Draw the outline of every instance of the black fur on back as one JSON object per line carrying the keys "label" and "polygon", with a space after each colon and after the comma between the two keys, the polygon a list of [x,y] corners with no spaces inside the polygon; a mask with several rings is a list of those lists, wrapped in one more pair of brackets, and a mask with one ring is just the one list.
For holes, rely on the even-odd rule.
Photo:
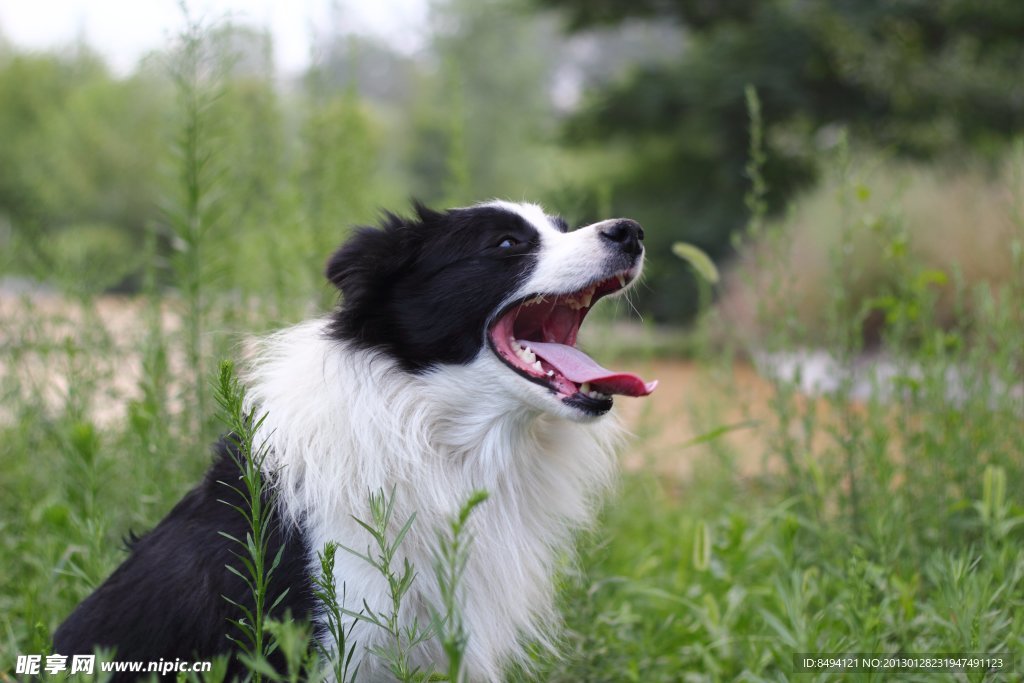
{"label": "black fur on back", "polygon": [[[241,635],[227,620],[241,618],[241,611],[224,597],[253,608],[253,596],[240,578],[225,568],[229,564],[245,572],[236,554],[244,549],[222,535],[221,531],[243,540],[249,530],[247,520],[227,502],[248,509],[247,503],[238,492],[220,481],[243,491],[235,444],[224,438],[215,446],[216,458],[201,484],[188,493],[152,531],[131,540],[130,555],[112,575],[77,607],[53,635],[53,653],[67,655],[92,653],[97,646],[115,648],[117,661],[204,660],[236,649],[228,637]],[[281,563],[274,571],[268,593],[268,607],[286,588],[288,592],[272,616],[281,617],[287,609],[296,618],[311,618],[314,602],[308,567],[310,553],[298,529],[284,529],[273,512],[267,557],[273,559],[283,547]],[[240,663],[232,656],[228,680],[245,673]],[[137,675],[119,674],[111,681],[133,680]]]}
{"label": "black fur on back", "polygon": [[[476,357],[483,345],[485,324],[501,303],[529,277],[535,265],[540,239],[536,229],[516,213],[487,205],[438,212],[416,203],[416,217],[407,218],[387,213],[378,228],[362,227],[330,258],[326,270],[327,278],[341,290],[344,305],[335,312],[330,331],[333,337],[354,343],[359,347],[385,350],[407,371],[418,372],[438,364],[466,364]],[[500,246],[509,237],[515,242],[510,246]]]}

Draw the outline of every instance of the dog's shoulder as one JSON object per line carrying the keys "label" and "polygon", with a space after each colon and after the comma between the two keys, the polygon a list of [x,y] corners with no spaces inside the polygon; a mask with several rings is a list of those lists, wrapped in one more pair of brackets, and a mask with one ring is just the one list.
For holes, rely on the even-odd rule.
{"label": "dog's shoulder", "polygon": [[[241,610],[234,603],[252,608],[253,598],[246,583],[226,566],[245,571],[240,558],[246,554],[243,544],[251,528],[243,513],[249,507],[241,474],[238,449],[229,437],[216,444],[214,461],[201,482],[186,494],[152,530],[131,540],[129,555],[110,577],[78,606],[53,635],[53,652],[66,655],[92,653],[97,646],[116,649],[117,660],[151,661],[210,657],[231,650],[230,636],[239,636],[229,620],[241,618]],[[272,559],[280,552],[281,560],[274,572],[268,591],[269,604],[286,592],[277,609],[281,615],[288,609],[295,617],[310,616],[314,599],[308,573],[309,552],[300,530],[282,527],[269,496],[263,497],[270,510],[268,529],[268,554]]]}

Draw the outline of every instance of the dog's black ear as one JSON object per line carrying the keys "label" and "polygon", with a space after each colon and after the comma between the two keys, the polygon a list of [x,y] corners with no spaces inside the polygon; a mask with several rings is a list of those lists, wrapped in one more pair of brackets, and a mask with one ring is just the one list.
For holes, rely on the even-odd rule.
{"label": "dog's black ear", "polygon": [[388,323],[384,309],[395,277],[400,273],[405,258],[401,243],[401,229],[396,217],[388,215],[386,226],[380,229],[367,227],[359,228],[330,258],[326,267],[326,276],[342,293],[342,305],[335,313],[331,329],[336,337],[360,340],[376,337]]}
{"label": "dog's black ear", "polygon": [[[346,299],[357,299],[360,293],[368,288],[373,288],[377,282],[398,267],[398,262],[392,268],[391,263],[400,259],[396,249],[399,241],[394,230],[386,228],[382,229],[361,227],[328,259],[325,272],[327,278],[340,290]],[[389,220],[397,220],[397,217],[389,216]]]}
{"label": "dog's black ear", "polygon": [[426,226],[442,218],[444,214],[433,210],[417,201],[413,201],[416,217],[406,218],[387,211],[383,214],[379,227],[361,227],[329,258],[325,271],[326,276],[342,293],[348,308],[362,301],[379,297],[411,261],[416,258]]}
{"label": "dog's black ear", "polygon": [[425,228],[444,217],[444,213],[436,211],[414,199],[415,218],[406,218],[390,212],[385,212],[378,228],[360,227],[328,260],[325,271],[326,277],[340,290],[348,304],[361,299],[365,294],[385,288],[404,267],[416,256]]}
{"label": "dog's black ear", "polygon": [[329,258],[325,271],[326,276],[342,293],[342,304],[333,315],[332,333],[335,337],[369,343],[379,343],[392,337],[390,329],[394,321],[389,309],[395,298],[393,294],[396,287],[402,287],[422,249],[432,222],[444,216],[414,202],[416,217],[406,218],[390,213],[384,213],[379,227],[361,227]]}
{"label": "dog's black ear", "polygon": [[422,224],[429,225],[444,218],[445,214],[430,208],[418,200],[413,199],[412,202],[415,212]]}

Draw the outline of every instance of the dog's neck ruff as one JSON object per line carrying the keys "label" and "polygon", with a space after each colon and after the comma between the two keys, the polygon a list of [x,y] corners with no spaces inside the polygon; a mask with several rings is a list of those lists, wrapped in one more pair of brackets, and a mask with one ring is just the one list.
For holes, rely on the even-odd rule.
{"label": "dog's neck ruff", "polygon": [[[470,680],[498,680],[503,666],[522,655],[524,641],[549,642],[551,624],[557,624],[552,578],[558,562],[570,553],[572,531],[592,522],[597,496],[610,485],[615,467],[614,454],[621,432],[613,416],[588,424],[570,422],[538,411],[519,399],[505,383],[490,381],[505,371],[488,351],[466,365],[445,365],[417,375],[404,372],[385,354],[354,348],[327,337],[325,321],[311,321],[262,339],[247,374],[248,398],[258,417],[266,413],[259,438],[270,450],[264,465],[279,489],[278,505],[286,521],[303,531],[315,556],[310,558],[311,572],[320,570],[315,555],[330,540],[364,552],[372,539],[352,518],[369,519],[368,493],[395,490],[395,531],[415,512],[415,521],[400,550],[419,571],[412,592],[406,597],[403,618],[429,624],[429,605],[441,605],[432,567],[437,535],[474,490],[485,489],[491,497],[473,513],[470,525],[473,541],[462,587],[464,623],[470,636],[465,663]],[[374,610],[389,610],[385,580],[360,557],[338,550],[335,578],[340,596],[343,585],[351,608],[358,610],[363,599]],[[385,634],[377,627],[358,622],[354,632],[362,674],[372,679],[380,664],[365,651],[384,642]],[[430,644],[418,655],[424,663],[442,661],[439,648]]]}

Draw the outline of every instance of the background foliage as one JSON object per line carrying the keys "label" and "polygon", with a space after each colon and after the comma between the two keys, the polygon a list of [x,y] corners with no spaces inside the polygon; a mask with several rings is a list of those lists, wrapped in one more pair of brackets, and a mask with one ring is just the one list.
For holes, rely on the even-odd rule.
{"label": "background foliage", "polygon": [[[746,117],[742,91],[748,83],[757,89],[764,109],[768,212],[776,214],[820,176],[820,153],[834,147],[840,131],[887,158],[904,158],[962,168],[965,161],[986,173],[998,168],[1008,142],[1024,125],[1024,96],[1018,75],[1024,67],[1024,12],[1016,2],[730,2],[726,3],[535,0],[534,7],[512,0],[475,3],[452,0],[434,7],[427,52],[412,57],[377,39],[347,35],[341,10],[318,36],[314,63],[304,75],[277,75],[268,33],[242,25],[224,25],[216,30],[216,58],[225,65],[215,120],[225,121],[221,162],[238,199],[233,216],[239,261],[261,258],[260,232],[309,226],[311,257],[338,241],[347,226],[372,219],[379,205],[401,205],[410,195],[445,206],[496,196],[548,200],[579,222],[613,214],[630,215],[649,226],[652,254],[649,282],[637,305],[655,321],[685,321],[694,315],[694,282],[668,255],[667,246],[680,239],[695,243],[720,260],[732,254],[731,239],[745,224]],[[164,151],[173,126],[165,54],[153,54],[130,76],[113,75],[85,44],[57,54],[21,54],[7,46],[0,55],[0,129],[8,142],[0,152],[0,208],[13,249],[6,270],[38,270],[37,277],[71,268],[96,289],[138,289],[145,231],[159,228],[158,195],[170,162]],[[70,231],[80,256],[78,264],[61,235]]]}
{"label": "background foliage", "polygon": [[[768,207],[775,214],[819,176],[818,151],[834,146],[838,132],[846,128],[856,140],[892,155],[941,163],[962,163],[966,156],[997,162],[1024,124],[1022,88],[1024,9],[1012,0],[979,4],[960,0],[937,2],[744,0],[715,3],[675,0],[665,2],[538,0],[540,5],[565,11],[574,30],[641,19],[677,25],[684,48],[680,60],[636,67],[612,84],[591,91],[582,108],[569,118],[565,131],[567,142],[606,149],[610,141],[622,149],[616,163],[606,163],[616,211],[668,229],[652,232],[652,245],[663,246],[683,237],[722,259],[730,252],[730,237],[744,225],[747,146],[743,87],[752,83],[761,98],[766,128]],[[651,291],[641,301],[660,320],[678,320],[689,312],[671,292],[692,291],[692,285],[664,259],[653,262]]]}

